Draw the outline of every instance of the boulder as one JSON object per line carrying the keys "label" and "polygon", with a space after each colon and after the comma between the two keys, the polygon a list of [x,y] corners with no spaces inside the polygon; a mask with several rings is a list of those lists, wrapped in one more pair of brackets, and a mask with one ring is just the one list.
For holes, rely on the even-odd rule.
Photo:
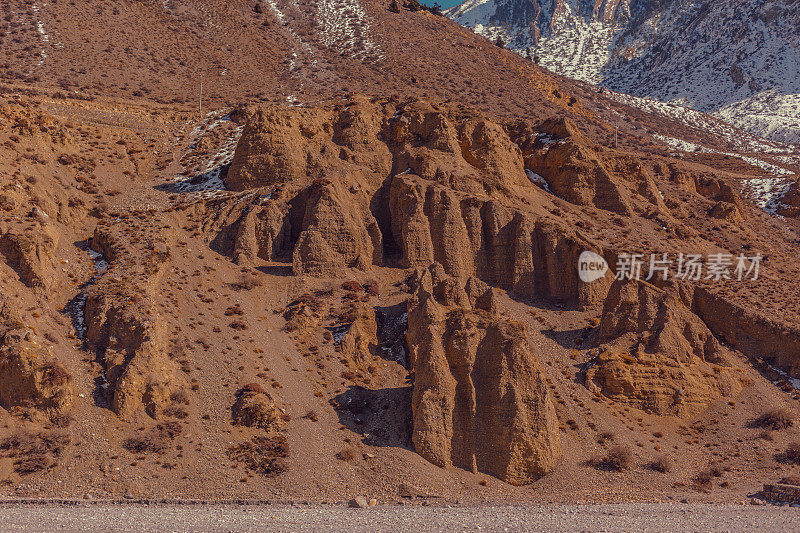
{"label": "boulder", "polygon": [[28,418],[47,418],[55,420],[69,414],[73,399],[72,378],[60,362],[58,362],[46,347],[42,345],[30,329],[15,329],[5,333],[0,344],[0,406],[12,412],[18,411]]}
{"label": "boulder", "polygon": [[46,289],[50,287],[53,281],[53,272],[52,257],[57,244],[57,237],[54,231],[45,225],[23,229],[10,229],[6,231],[0,230],[0,254],[8,265],[16,272],[22,282],[29,287],[40,287]]}

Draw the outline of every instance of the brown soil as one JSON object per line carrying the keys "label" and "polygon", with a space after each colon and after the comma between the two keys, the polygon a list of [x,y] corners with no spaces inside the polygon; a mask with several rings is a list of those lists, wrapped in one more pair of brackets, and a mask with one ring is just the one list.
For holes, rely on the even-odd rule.
{"label": "brown soil", "polygon": [[[768,215],[739,195],[741,179],[757,174],[754,167],[711,156],[673,157],[649,137],[649,130],[725,148],[725,141],[610,102],[590,87],[559,78],[451,23],[425,12],[390,14],[380,2],[364,2],[370,39],[328,47],[312,20],[316,4],[277,3],[289,21],[285,26],[247,2],[59,2],[43,4],[15,1],[0,5],[4,57],[0,66],[0,342],[0,496],[248,498],[287,498],[337,502],[363,493],[384,502],[436,497],[466,501],[629,501],[673,499],[740,500],[768,481],[799,474],[784,452],[799,437],[800,422],[765,429],[757,421],[776,405],[792,420],[800,409],[800,396],[788,376],[800,377],[800,300],[797,221]],[[577,280],[576,261],[583,250],[594,250],[614,265],[619,253],[760,253],[766,258],[757,282],[615,285],[610,275],[590,285]],[[193,111],[199,72],[205,72],[204,116]],[[616,149],[611,110],[627,114]],[[551,193],[528,179],[525,171],[542,175]],[[433,264],[442,273],[435,287],[425,274]],[[90,247],[109,262],[92,261]]]}

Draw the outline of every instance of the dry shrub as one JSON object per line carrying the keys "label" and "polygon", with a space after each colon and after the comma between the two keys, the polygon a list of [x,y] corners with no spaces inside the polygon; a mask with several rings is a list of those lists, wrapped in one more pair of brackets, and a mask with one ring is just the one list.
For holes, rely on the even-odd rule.
{"label": "dry shrub", "polygon": [[319,420],[318,413],[314,410],[310,410],[302,417],[309,420],[313,422],[317,422]]}
{"label": "dry shrub", "polygon": [[239,331],[247,330],[248,326],[241,320],[237,320],[230,323],[229,326],[232,329]]}
{"label": "dry shrub", "polygon": [[54,458],[60,457],[70,442],[69,434],[58,432],[49,432],[33,433],[26,431],[19,431],[0,441],[0,451],[4,452],[3,456],[16,459],[13,464],[15,472],[21,475],[26,475],[47,469],[55,464]]}
{"label": "dry shrub", "polygon": [[372,282],[371,282],[364,285],[364,290],[368,295],[375,296],[379,296],[380,292],[378,287],[376,283]]}
{"label": "dry shrub", "polygon": [[170,398],[173,403],[177,404],[186,405],[190,405],[190,399],[187,393],[184,389],[181,389],[171,394]]}
{"label": "dry shrub", "polygon": [[608,470],[619,471],[627,470],[632,465],[633,459],[633,454],[630,448],[622,445],[618,445],[609,449],[605,457],[591,459],[590,464],[595,467]]}
{"label": "dry shrub", "polygon": [[174,440],[182,431],[182,425],[178,422],[172,421],[168,421],[156,425],[145,433],[131,437],[125,440],[123,447],[128,450],[135,453],[154,453],[161,454],[168,450]]}
{"label": "dry shrub", "polygon": [[182,407],[174,405],[171,405],[163,410],[164,416],[171,418],[180,419],[184,419],[188,418],[189,414],[187,410]]}
{"label": "dry shrub", "polygon": [[236,290],[251,290],[255,288],[260,287],[263,283],[260,279],[255,276],[251,274],[242,274],[236,281],[229,283],[230,287]]}
{"label": "dry shrub", "polygon": [[342,284],[342,289],[346,291],[355,292],[361,292],[363,289],[362,285],[356,281],[347,281]]}
{"label": "dry shrub", "polygon": [[261,385],[257,383],[248,383],[241,388],[237,391],[236,396],[238,397],[244,394],[249,393],[263,394],[265,391]]}
{"label": "dry shrub", "polygon": [[14,462],[14,469],[18,474],[23,475],[30,474],[44,470],[50,467],[52,464],[51,460],[46,455],[36,455],[28,457],[22,458]]}
{"label": "dry shrub", "polygon": [[351,447],[347,447],[337,452],[336,457],[340,460],[350,462],[354,461],[356,456],[355,450]]}
{"label": "dry shrub", "polygon": [[800,486],[800,476],[794,475],[789,475],[791,476],[782,477],[778,482],[785,485]]}
{"label": "dry shrub", "polygon": [[44,364],[41,370],[42,374],[41,382],[44,387],[51,389],[65,386],[71,382],[72,378],[66,369],[59,363],[54,360]]}
{"label": "dry shrub", "polygon": [[613,433],[609,432],[604,432],[600,434],[599,433],[597,441],[599,444],[603,444],[607,441],[612,441],[612,443],[615,439],[615,435]]}
{"label": "dry shrub", "polygon": [[673,467],[673,463],[671,459],[667,456],[660,456],[652,461],[649,466],[654,471],[662,473],[668,473],[672,471]]}
{"label": "dry shrub", "polygon": [[281,411],[276,405],[271,396],[264,392],[258,384],[251,384],[237,393],[237,400],[231,408],[232,424],[249,427],[258,427],[268,430],[281,430],[285,425],[286,419]]}
{"label": "dry shrub", "polygon": [[696,474],[692,480],[697,487],[704,490],[707,490],[711,487],[714,476],[714,474],[709,467],[700,471]]}
{"label": "dry shrub", "polygon": [[762,413],[753,423],[754,426],[764,428],[776,430],[782,430],[790,427],[793,425],[794,417],[794,413],[786,408],[772,408]]}
{"label": "dry shrub", "polygon": [[800,464],[800,442],[793,442],[789,443],[785,452],[786,459],[791,462]]}
{"label": "dry shrub", "polygon": [[285,437],[281,435],[268,437],[257,436],[246,442],[229,448],[226,453],[231,460],[243,463],[249,469],[268,477],[276,477],[286,470],[285,458],[289,456]]}

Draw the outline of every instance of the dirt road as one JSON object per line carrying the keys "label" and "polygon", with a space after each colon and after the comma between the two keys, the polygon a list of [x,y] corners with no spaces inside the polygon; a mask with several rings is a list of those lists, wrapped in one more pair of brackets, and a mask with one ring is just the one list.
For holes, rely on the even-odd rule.
{"label": "dirt road", "polygon": [[454,507],[392,506],[363,509],[352,509],[341,506],[282,506],[278,507],[170,505],[119,505],[97,504],[81,506],[27,505],[8,504],[0,506],[0,523],[3,531],[321,531],[366,531],[373,532],[396,531],[488,531],[694,531],[699,532],[710,531],[788,531],[797,527],[798,509],[789,507],[686,504],[662,504],[584,505]]}

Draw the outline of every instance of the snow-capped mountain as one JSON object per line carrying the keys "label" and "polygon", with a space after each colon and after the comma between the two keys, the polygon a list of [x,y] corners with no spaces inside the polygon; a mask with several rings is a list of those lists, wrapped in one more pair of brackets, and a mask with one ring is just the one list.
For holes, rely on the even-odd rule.
{"label": "snow-capped mountain", "polygon": [[800,0],[469,0],[447,11],[449,17],[491,39],[501,36],[510,48],[523,53],[528,53],[544,67],[567,76],[598,84],[616,91],[683,105],[715,115],[750,132],[783,142],[800,143]]}

